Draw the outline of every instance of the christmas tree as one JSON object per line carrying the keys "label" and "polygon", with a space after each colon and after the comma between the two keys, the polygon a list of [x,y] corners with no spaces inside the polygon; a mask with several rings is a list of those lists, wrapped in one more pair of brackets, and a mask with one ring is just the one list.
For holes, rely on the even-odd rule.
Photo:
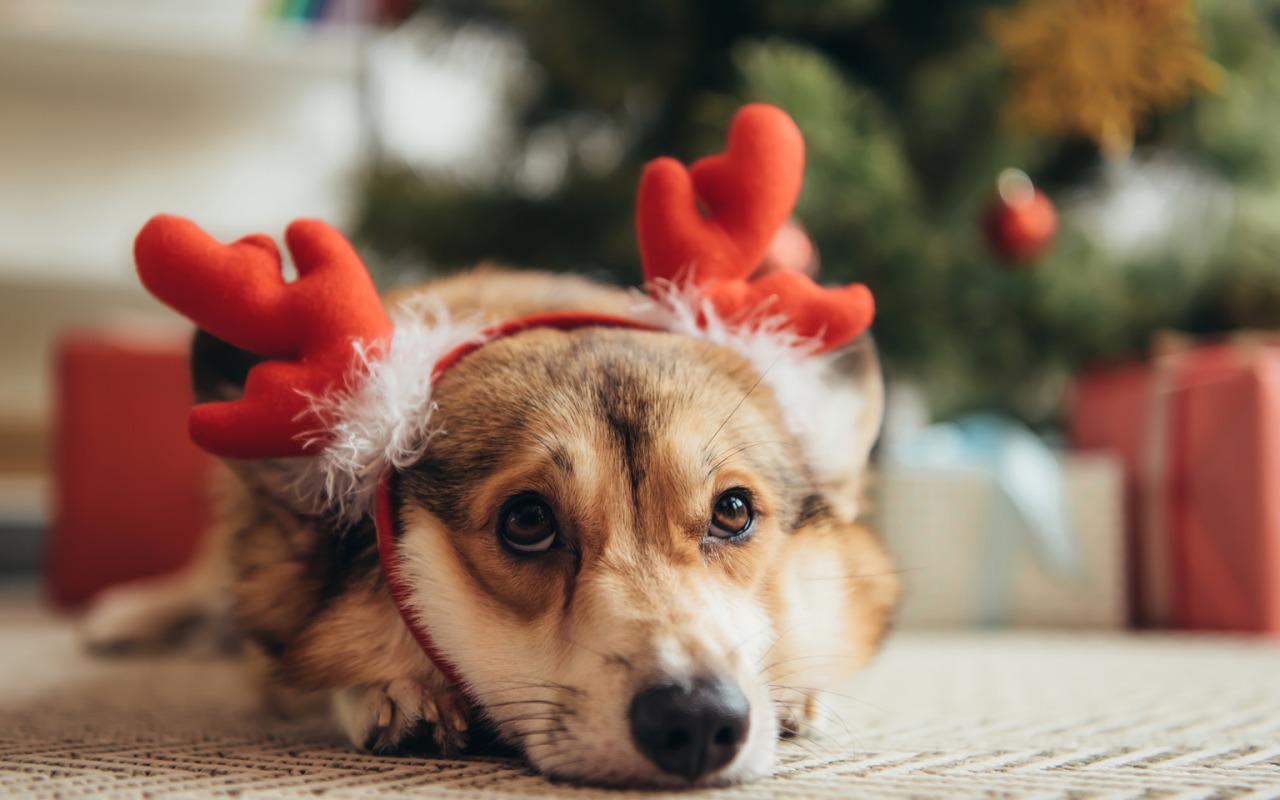
{"label": "christmas tree", "polygon": [[[1280,2],[1271,0],[1028,0],[1000,3],[965,0],[621,0],[604,4],[587,0],[428,3],[429,11],[458,29],[481,24],[516,36],[538,73],[533,89],[514,102],[515,141],[490,182],[463,181],[383,161],[367,177],[358,234],[375,253],[413,256],[443,270],[490,258],[520,266],[583,271],[632,285],[640,278],[631,212],[642,163],[659,154],[690,160],[718,149],[731,113],[745,101],[768,101],[790,112],[806,136],[809,160],[797,217],[821,253],[822,281],[866,283],[878,299],[874,334],[891,378],[912,380],[924,389],[938,417],[980,407],[1008,411],[1036,425],[1055,419],[1068,378],[1084,365],[1141,354],[1161,328],[1204,334],[1280,323],[1280,193],[1280,46]],[[1054,242],[1009,242],[1019,228],[993,230],[992,215],[1018,211],[997,201],[996,178],[1009,167],[1024,171],[1059,212]],[[526,180],[550,141],[566,158],[549,185]]]}

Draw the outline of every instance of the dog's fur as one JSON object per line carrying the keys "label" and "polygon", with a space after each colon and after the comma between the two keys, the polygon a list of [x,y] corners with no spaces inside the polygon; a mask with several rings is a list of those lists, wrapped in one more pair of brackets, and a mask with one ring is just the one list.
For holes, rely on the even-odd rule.
{"label": "dog's fur", "polygon": [[[631,698],[648,686],[714,676],[736,683],[751,704],[747,738],[730,764],[698,779],[699,786],[744,781],[771,771],[779,732],[796,732],[812,721],[818,696],[868,659],[885,632],[899,589],[890,562],[871,533],[855,519],[861,474],[881,418],[881,382],[874,350],[866,336],[835,358],[827,380],[862,400],[844,412],[860,418],[832,429],[851,431],[846,474],[822,476],[786,424],[771,389],[751,363],[727,349],[673,333],[588,328],[565,332],[538,328],[488,344],[452,368],[436,389],[441,435],[400,479],[406,572],[439,649],[455,662],[474,696],[474,707],[448,687],[403,625],[380,571],[371,521],[343,526],[302,512],[288,487],[298,465],[290,462],[235,462],[223,483],[222,514],[209,554],[187,577],[109,594],[88,621],[89,641],[102,648],[156,641],[182,620],[217,615],[227,606],[262,670],[267,704],[285,710],[306,693],[329,694],[339,721],[354,745],[379,752],[422,748],[458,751],[481,723],[550,776],[612,785],[688,786],[687,781],[658,770],[633,744],[626,719]],[[478,313],[494,321],[540,311],[580,309],[627,315],[634,304],[628,293],[568,277],[485,269],[396,294],[389,303],[429,290],[456,314]],[[505,500],[532,490],[549,500],[559,524],[560,546],[532,557],[503,547],[494,528]],[[236,397],[255,358],[200,333],[192,357],[198,400]],[[757,518],[750,537],[730,542],[705,535],[717,494],[735,486],[749,490]]]}

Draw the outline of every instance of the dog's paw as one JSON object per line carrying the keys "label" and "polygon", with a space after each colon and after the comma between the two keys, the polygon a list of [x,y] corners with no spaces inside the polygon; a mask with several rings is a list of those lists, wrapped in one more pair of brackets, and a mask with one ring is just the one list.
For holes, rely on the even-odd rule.
{"label": "dog's paw", "polygon": [[791,738],[807,736],[813,732],[814,702],[813,695],[802,695],[793,690],[785,690],[781,692],[775,692],[774,701],[779,727],[779,735],[783,738]]}
{"label": "dog's paw", "polygon": [[375,754],[456,754],[465,748],[470,721],[468,704],[460,694],[437,676],[426,679],[399,679],[384,683],[347,689],[334,695],[334,707],[337,720],[354,746]]}
{"label": "dog's paw", "polygon": [[158,625],[151,608],[143,593],[116,588],[107,592],[91,606],[80,626],[80,635],[83,643],[89,651],[101,654],[115,654],[154,649],[168,634],[167,626]]}
{"label": "dog's paw", "polygon": [[92,605],[81,624],[80,632],[83,643],[90,652],[111,655],[153,652],[173,649],[192,639],[207,613],[182,592],[180,587],[174,588],[167,582],[153,582],[113,587],[102,594]]}
{"label": "dog's paw", "polygon": [[239,650],[240,638],[233,624],[226,598],[199,575],[178,574],[109,588],[94,600],[79,627],[82,644],[91,652],[103,655],[117,655],[158,652],[180,648],[209,655],[234,653]]}

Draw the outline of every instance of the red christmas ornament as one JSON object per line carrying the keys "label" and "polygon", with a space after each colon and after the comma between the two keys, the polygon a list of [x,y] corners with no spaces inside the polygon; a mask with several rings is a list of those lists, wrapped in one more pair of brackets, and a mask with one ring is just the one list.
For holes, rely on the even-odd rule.
{"label": "red christmas ornament", "polygon": [[1007,264],[1026,267],[1045,253],[1054,240],[1057,230],[1057,215],[1054,205],[1046,195],[1035,188],[1027,175],[1019,169],[1007,169],[1000,174],[997,182],[998,194],[985,213],[983,229],[989,245],[996,256]]}
{"label": "red christmas ornament", "polygon": [[795,220],[786,221],[773,238],[762,260],[750,278],[754,280],[774,272],[792,271],[801,273],[811,278],[817,278],[820,264],[818,251],[807,233]]}

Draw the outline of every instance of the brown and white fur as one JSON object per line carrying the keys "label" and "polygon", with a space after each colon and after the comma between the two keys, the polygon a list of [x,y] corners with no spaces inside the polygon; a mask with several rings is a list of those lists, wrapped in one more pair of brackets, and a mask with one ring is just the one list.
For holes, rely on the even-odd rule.
{"label": "brown and white fur", "polygon": [[[832,433],[823,446],[841,454],[840,470],[816,466],[812,443],[801,442],[760,370],[727,348],[673,333],[587,328],[566,332],[536,329],[487,344],[454,367],[435,389],[440,434],[401,478],[403,537],[414,606],[469,685],[470,703],[444,681],[402,623],[380,571],[371,521],[343,524],[307,513],[290,487],[299,467],[293,462],[234,462],[222,485],[222,514],[208,554],[186,577],[116,591],[105,597],[85,623],[90,644],[102,649],[156,642],[179,623],[229,612],[260,668],[268,705],[285,709],[302,693],[329,695],[337,720],[355,746],[374,751],[460,751],[480,724],[523,753],[536,768],[551,777],[622,786],[722,785],[758,778],[774,768],[777,738],[811,723],[820,697],[870,658],[886,630],[899,590],[890,562],[871,532],[856,519],[863,470],[880,422],[883,390],[874,349],[867,336],[824,361],[824,380],[836,401],[818,405],[817,428]],[[735,687],[749,705],[744,736],[723,768],[664,771],[638,747],[629,717],[634,697],[656,686],[690,697],[708,685]],[[634,297],[577,278],[482,269],[395,295],[434,294],[455,314],[479,314],[491,322],[540,311],[579,309],[627,315]],[[505,502],[525,491],[545,497],[557,520],[557,546],[540,555],[514,552],[495,532]],[[201,333],[192,354],[199,400],[235,397],[254,358]],[[755,512],[750,534],[732,542],[707,535],[713,503],[726,489],[745,489]]]}

